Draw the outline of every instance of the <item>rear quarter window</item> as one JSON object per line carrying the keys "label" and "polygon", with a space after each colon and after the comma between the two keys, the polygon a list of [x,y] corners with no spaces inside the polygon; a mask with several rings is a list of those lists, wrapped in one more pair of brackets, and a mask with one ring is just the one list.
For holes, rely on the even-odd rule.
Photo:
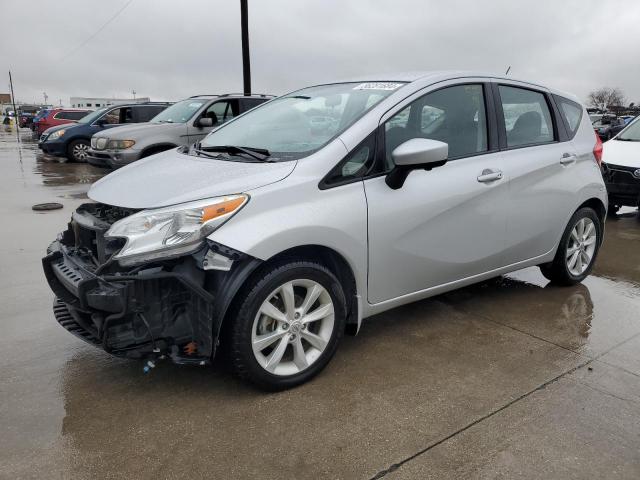
{"label": "rear quarter window", "polygon": [[564,97],[555,95],[554,97],[558,105],[562,119],[569,134],[570,140],[574,137],[579,127],[583,113],[583,109],[581,105]]}

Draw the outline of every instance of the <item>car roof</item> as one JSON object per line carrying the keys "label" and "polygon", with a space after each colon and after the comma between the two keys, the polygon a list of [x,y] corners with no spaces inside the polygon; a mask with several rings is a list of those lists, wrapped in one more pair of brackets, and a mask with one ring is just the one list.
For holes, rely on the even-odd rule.
{"label": "car roof", "polygon": [[419,71],[397,72],[360,76],[344,79],[338,82],[330,82],[334,83],[363,82],[390,82],[394,81],[412,83],[416,82],[427,83],[434,83],[447,80],[466,78],[488,78],[519,83],[548,90],[553,94],[559,95],[570,99],[579,102],[579,99],[573,94],[550,88],[546,86],[534,82],[513,77],[484,71],[462,70],[436,70],[432,71]]}
{"label": "car roof", "polygon": [[274,98],[276,95],[256,93],[248,95],[241,93],[224,93],[222,94],[201,94],[195,95],[188,97],[190,99],[195,98],[199,98],[212,99],[221,97],[244,98]]}

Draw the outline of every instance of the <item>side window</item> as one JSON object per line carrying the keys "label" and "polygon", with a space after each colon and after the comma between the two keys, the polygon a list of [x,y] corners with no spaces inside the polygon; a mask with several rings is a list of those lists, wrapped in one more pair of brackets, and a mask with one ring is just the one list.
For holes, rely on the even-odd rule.
{"label": "side window", "polygon": [[224,101],[219,101],[209,106],[204,112],[203,117],[212,118],[214,126],[227,122],[236,116],[238,112],[238,100],[226,100]]}
{"label": "side window", "polygon": [[67,112],[67,118],[73,120],[78,120],[86,116],[89,112],[85,111],[69,111],[71,112]]}
{"label": "side window", "polygon": [[148,122],[159,113],[164,110],[164,106],[140,106],[135,108],[134,115],[137,122]]}
{"label": "side window", "polygon": [[387,170],[393,166],[391,155],[395,148],[406,141],[415,138],[424,138],[442,141],[449,145],[449,157],[453,159],[485,152],[488,148],[486,111],[483,86],[478,83],[448,87],[430,93],[418,99],[389,119],[385,124],[385,143]]}
{"label": "side window", "polygon": [[67,115],[65,114],[68,112],[59,112],[55,114],[53,118],[56,119],[68,119]]}
{"label": "side window", "polygon": [[265,101],[265,100],[254,98],[246,98],[241,100],[242,107],[242,111],[244,112],[249,110],[259,105]]}
{"label": "side window", "polygon": [[376,131],[370,135],[354,149],[335,167],[331,171],[325,178],[323,182],[324,186],[332,186],[339,185],[366,176],[370,171],[374,163],[375,157]]}
{"label": "side window", "polygon": [[561,115],[570,138],[574,138],[582,119],[583,111],[583,107],[578,103],[563,97],[554,94],[554,98],[559,108]]}
{"label": "side window", "polygon": [[133,123],[135,122],[133,114],[133,108],[131,107],[124,107],[120,109],[120,123]]}
{"label": "side window", "polygon": [[105,114],[102,118],[104,120],[106,124],[114,125],[115,124],[120,124],[121,122],[121,114],[122,108],[117,108],[111,110]]}
{"label": "side window", "polygon": [[550,111],[544,94],[531,90],[515,87],[500,85],[499,89],[504,117],[507,142],[507,147],[516,147],[550,142],[554,140],[554,130]]}

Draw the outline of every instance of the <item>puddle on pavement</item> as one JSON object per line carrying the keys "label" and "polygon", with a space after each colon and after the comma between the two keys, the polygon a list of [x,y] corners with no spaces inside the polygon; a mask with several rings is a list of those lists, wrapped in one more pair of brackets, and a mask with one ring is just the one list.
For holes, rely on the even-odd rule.
{"label": "puddle on pavement", "polygon": [[111,171],[95,167],[89,164],[71,163],[63,159],[46,155],[40,151],[37,145],[37,141],[29,129],[20,129],[20,144],[18,144],[15,130],[5,128],[0,134],[0,158],[3,163],[14,161],[20,163],[24,180],[50,187],[60,187],[73,186],[80,187],[84,192],[66,192],[60,198],[86,198],[85,193],[91,184],[103,177]]}

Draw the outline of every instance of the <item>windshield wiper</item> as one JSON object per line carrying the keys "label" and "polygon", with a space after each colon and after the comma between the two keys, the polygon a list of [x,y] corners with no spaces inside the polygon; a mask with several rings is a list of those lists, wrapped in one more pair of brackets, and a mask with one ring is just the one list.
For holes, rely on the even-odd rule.
{"label": "windshield wiper", "polygon": [[202,146],[199,142],[195,146],[196,151],[209,152],[232,153],[243,153],[257,160],[265,162],[273,162],[269,158],[271,153],[266,149],[250,147],[232,146]]}
{"label": "windshield wiper", "polygon": [[615,138],[615,140],[622,141],[628,141],[635,142],[640,141],[640,140],[633,139],[629,138],[623,138],[617,137],[619,138]]}

